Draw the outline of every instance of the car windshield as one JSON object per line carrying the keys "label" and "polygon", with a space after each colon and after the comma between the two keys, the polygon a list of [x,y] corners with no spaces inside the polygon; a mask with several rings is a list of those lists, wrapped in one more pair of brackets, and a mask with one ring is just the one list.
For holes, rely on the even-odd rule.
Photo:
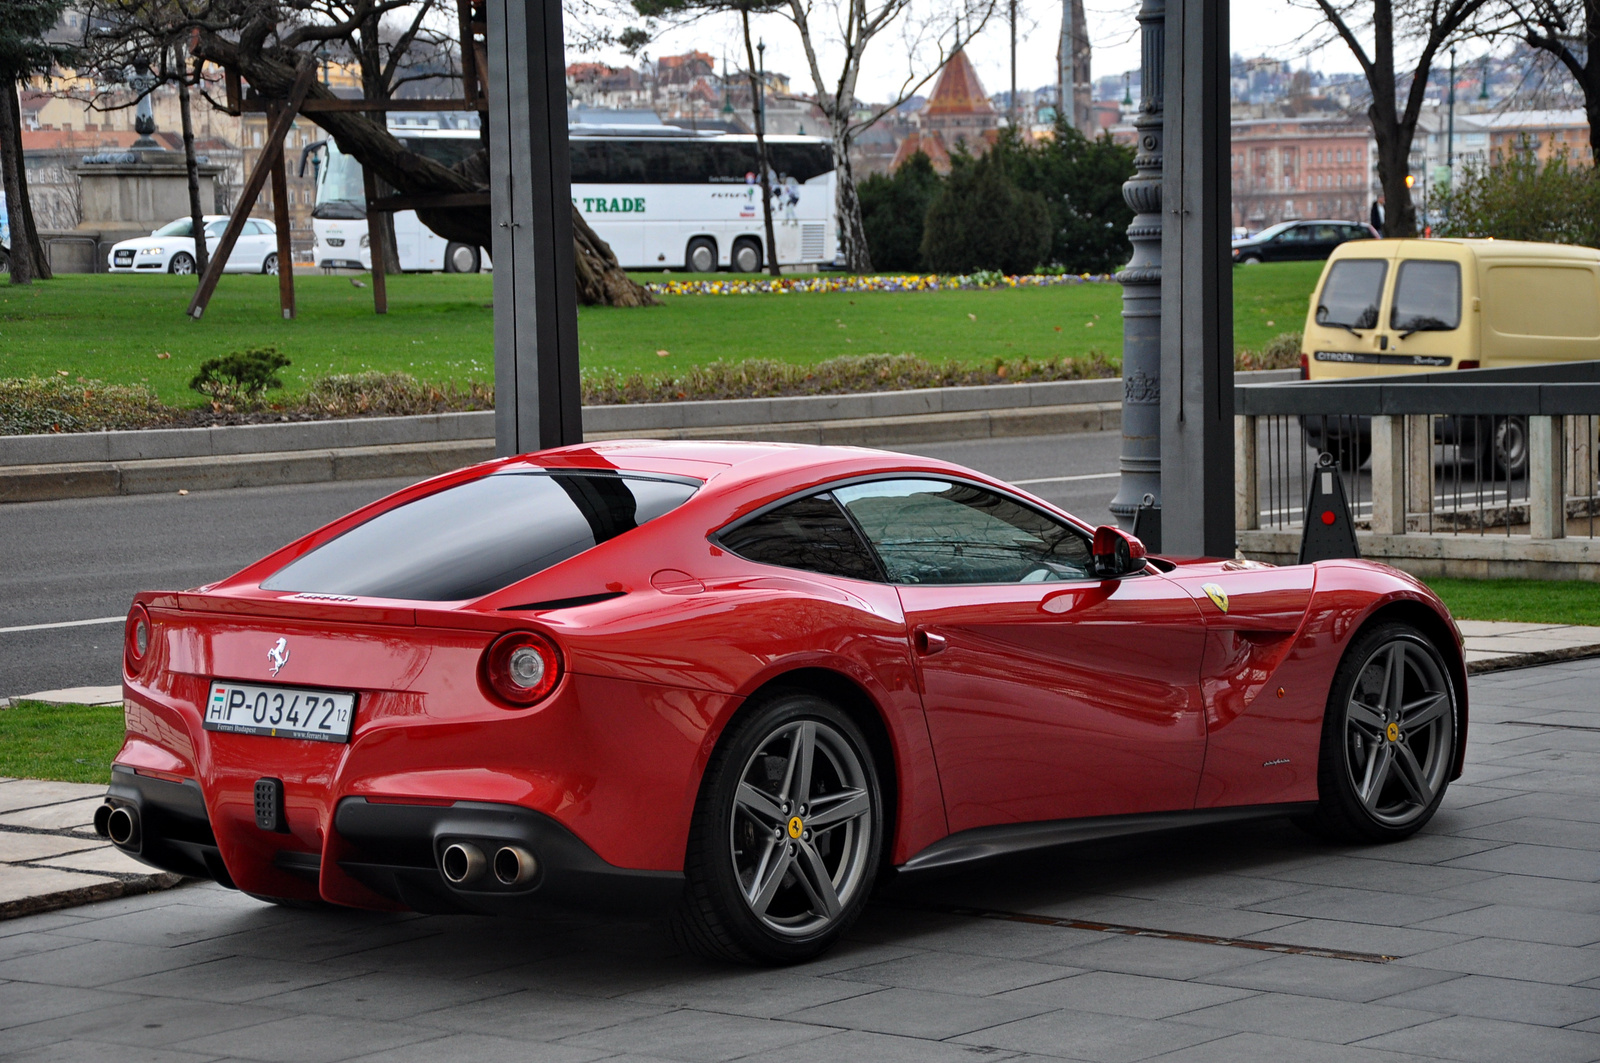
{"label": "car windshield", "polygon": [[1377,326],[1382,292],[1388,265],[1384,259],[1351,259],[1338,260],[1330,269],[1316,308],[1315,319],[1318,324],[1337,328],[1370,329]]}
{"label": "car windshield", "polygon": [[1459,327],[1461,314],[1461,279],[1459,266],[1456,262],[1436,261],[1405,261],[1399,265],[1391,314],[1391,328],[1406,333],[1421,331],[1448,331]]}
{"label": "car windshield", "polygon": [[450,602],[481,597],[625,533],[679,506],[693,494],[698,484],[681,480],[596,472],[507,472],[489,475],[441,490],[384,512],[301,556],[261,583],[262,589]]}
{"label": "car windshield", "polygon": [[193,234],[192,220],[188,218],[182,218],[171,222],[155,231],[152,235],[167,237],[189,237]]}

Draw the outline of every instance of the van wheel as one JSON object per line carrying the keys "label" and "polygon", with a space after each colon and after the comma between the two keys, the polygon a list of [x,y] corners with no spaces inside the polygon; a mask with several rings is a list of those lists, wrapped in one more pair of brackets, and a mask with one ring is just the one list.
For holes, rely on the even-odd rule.
{"label": "van wheel", "polygon": [[716,244],[712,239],[705,237],[697,237],[689,242],[686,254],[686,267],[690,272],[704,273],[715,272],[718,267],[718,258]]}
{"label": "van wheel", "polygon": [[1525,416],[1495,417],[1488,433],[1480,433],[1475,445],[1475,463],[1481,477],[1485,472],[1510,479],[1520,478],[1527,472],[1529,451],[1528,426]]}
{"label": "van wheel", "polygon": [[452,242],[447,245],[444,257],[444,271],[450,273],[476,273],[480,271],[479,253],[476,247],[462,243]]}
{"label": "van wheel", "polygon": [[735,243],[732,254],[732,266],[735,271],[745,273],[759,273],[763,267],[763,258],[760,244],[751,238],[742,238]]}

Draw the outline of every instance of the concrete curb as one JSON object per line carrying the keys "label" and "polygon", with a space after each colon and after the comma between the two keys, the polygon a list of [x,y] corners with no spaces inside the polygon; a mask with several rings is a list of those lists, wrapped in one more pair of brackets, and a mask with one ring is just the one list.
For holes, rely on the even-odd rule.
{"label": "concrete curb", "polygon": [[119,898],[171,889],[189,880],[180,875],[164,872],[158,872],[145,876],[131,876],[125,879],[110,880],[90,886],[18,898],[0,904],[0,921]]}
{"label": "concrete curb", "polygon": [[1600,656],[1600,645],[1591,646],[1569,647],[1545,651],[1506,655],[1499,657],[1469,662],[1465,668],[1469,676],[1537,666],[1547,664],[1596,658]]}

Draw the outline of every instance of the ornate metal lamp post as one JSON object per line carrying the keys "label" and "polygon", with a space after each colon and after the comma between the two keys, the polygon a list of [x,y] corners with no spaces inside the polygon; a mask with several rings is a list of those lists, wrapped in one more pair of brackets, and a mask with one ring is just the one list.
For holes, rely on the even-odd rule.
{"label": "ornate metal lamp post", "polygon": [[135,131],[141,135],[132,145],[133,149],[160,150],[160,144],[154,140],[152,134],[157,130],[150,93],[159,81],[150,73],[149,64],[141,60],[136,65],[128,67],[125,76],[130,87],[140,95],[135,108]]}
{"label": "ornate metal lamp post", "polygon": [[[1133,246],[1132,260],[1117,276],[1124,287],[1123,306],[1124,323],[1122,445],[1119,462],[1120,488],[1109,508],[1120,525],[1131,530],[1141,501],[1148,495],[1155,501],[1155,516],[1159,517],[1161,494],[1161,352],[1163,128],[1163,90],[1165,55],[1165,0],[1144,0],[1138,14],[1142,35],[1141,97],[1138,117],[1133,121],[1137,133],[1136,174],[1123,185],[1124,199],[1136,214],[1127,231]],[[1159,518],[1151,528],[1148,523],[1140,529],[1152,549],[1160,549]]]}

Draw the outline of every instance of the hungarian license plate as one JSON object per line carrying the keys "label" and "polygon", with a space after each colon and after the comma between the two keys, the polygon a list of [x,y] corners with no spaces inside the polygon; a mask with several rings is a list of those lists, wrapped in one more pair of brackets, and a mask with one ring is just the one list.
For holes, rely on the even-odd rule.
{"label": "hungarian license plate", "polygon": [[212,681],[203,722],[205,730],[332,742],[347,742],[351,731],[356,697],[354,693],[314,689],[246,684],[227,681]]}

